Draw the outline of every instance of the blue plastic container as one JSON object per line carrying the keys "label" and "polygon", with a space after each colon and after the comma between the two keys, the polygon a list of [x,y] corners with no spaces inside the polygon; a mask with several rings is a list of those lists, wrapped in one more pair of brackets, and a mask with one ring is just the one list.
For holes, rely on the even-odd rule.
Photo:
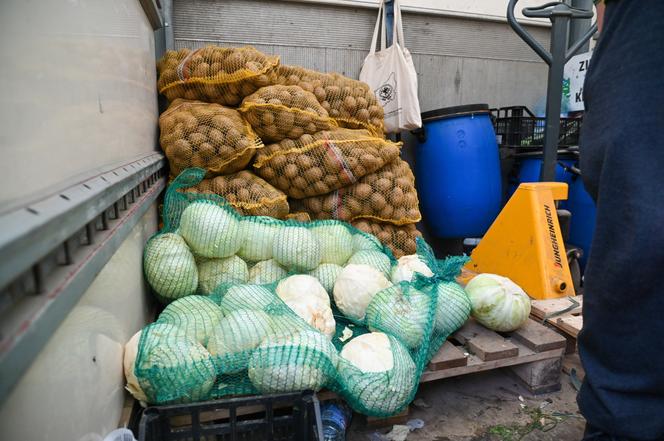
{"label": "blue plastic container", "polygon": [[570,228],[569,244],[570,243],[579,247],[583,250],[583,255],[579,262],[582,270],[584,270],[590,251],[592,239],[594,234],[596,213],[596,206],[593,200],[584,187],[583,182],[580,176],[575,176],[570,185],[568,197],[567,208],[572,214]]}
{"label": "blue plastic container", "polygon": [[[518,167],[518,172],[516,178],[516,182],[511,182],[508,189],[507,200],[511,197],[518,185],[522,183],[539,182],[540,174],[543,163],[542,158],[525,158],[520,160]],[[555,182],[563,182],[570,185],[574,175],[566,170],[559,164],[557,163],[555,173]],[[575,160],[571,159],[561,159],[558,161],[570,166],[575,166]],[[561,208],[566,208],[566,203],[561,204]]]}
{"label": "blue plastic container", "polygon": [[444,238],[481,237],[491,225],[501,209],[501,182],[499,152],[487,105],[480,104],[440,109],[422,114],[424,134],[416,148],[416,181],[423,218],[434,237]]}

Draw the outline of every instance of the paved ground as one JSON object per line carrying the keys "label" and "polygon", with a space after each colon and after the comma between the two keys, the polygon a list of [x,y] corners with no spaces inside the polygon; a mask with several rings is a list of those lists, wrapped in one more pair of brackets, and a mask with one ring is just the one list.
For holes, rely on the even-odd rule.
{"label": "paved ground", "polygon": [[[500,370],[438,381],[423,385],[416,396],[430,407],[421,409],[412,405],[409,418],[418,418],[424,421],[425,427],[408,434],[407,441],[569,441],[576,441],[581,439],[585,422],[578,412],[575,391],[568,376],[563,374],[561,391],[533,397],[511,377]],[[369,436],[375,432],[386,433],[391,428],[379,429],[367,429],[362,418],[355,418],[348,437],[348,441],[364,441],[373,439]]]}

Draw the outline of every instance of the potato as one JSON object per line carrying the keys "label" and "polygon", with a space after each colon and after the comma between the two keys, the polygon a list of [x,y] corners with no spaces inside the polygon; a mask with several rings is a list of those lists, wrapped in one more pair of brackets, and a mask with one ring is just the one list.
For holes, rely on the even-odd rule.
{"label": "potato", "polygon": [[373,193],[370,197],[369,199],[371,206],[372,209],[378,211],[382,210],[386,205],[386,203],[385,199],[381,194],[377,193]]}
{"label": "potato", "polygon": [[231,173],[244,167],[252,157],[255,149],[261,148],[262,144],[243,122],[237,111],[215,104],[177,100],[160,116],[160,125],[161,133],[160,142],[171,165],[171,173],[176,174],[186,167],[200,167],[205,169],[209,177],[222,173]]}

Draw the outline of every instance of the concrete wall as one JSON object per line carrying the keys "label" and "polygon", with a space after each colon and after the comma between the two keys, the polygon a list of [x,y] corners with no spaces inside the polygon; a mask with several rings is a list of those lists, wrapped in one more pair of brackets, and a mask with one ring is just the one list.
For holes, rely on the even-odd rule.
{"label": "concrete wall", "polygon": [[[236,46],[250,44],[266,52],[280,55],[283,63],[300,65],[324,71],[336,71],[357,79],[364,58],[368,51],[376,14],[375,9],[306,2],[243,0],[175,0],[173,22],[176,47],[196,48],[209,44]],[[407,12],[403,14],[406,43],[412,54],[419,77],[419,92],[422,111],[443,107],[476,102],[485,102],[493,106],[521,104],[532,106],[545,94],[546,66],[529,47],[519,39],[506,23],[440,15]],[[548,47],[548,28],[540,26],[529,26],[530,32]]]}

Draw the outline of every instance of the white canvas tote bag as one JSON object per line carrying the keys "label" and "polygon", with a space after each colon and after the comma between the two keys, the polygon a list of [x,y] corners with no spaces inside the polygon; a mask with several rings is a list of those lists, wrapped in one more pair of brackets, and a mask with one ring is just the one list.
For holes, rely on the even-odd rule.
{"label": "white canvas tote bag", "polygon": [[[384,0],[381,0],[370,51],[364,61],[360,76],[360,80],[367,83],[374,92],[385,113],[385,129],[388,134],[405,130],[412,130],[421,127],[421,117],[418,96],[417,76],[410,52],[405,48],[399,0],[394,0],[394,25],[392,31],[392,46],[386,49],[386,32],[385,25],[386,14]],[[375,52],[379,29],[382,28],[380,43],[381,47],[379,52]]]}

